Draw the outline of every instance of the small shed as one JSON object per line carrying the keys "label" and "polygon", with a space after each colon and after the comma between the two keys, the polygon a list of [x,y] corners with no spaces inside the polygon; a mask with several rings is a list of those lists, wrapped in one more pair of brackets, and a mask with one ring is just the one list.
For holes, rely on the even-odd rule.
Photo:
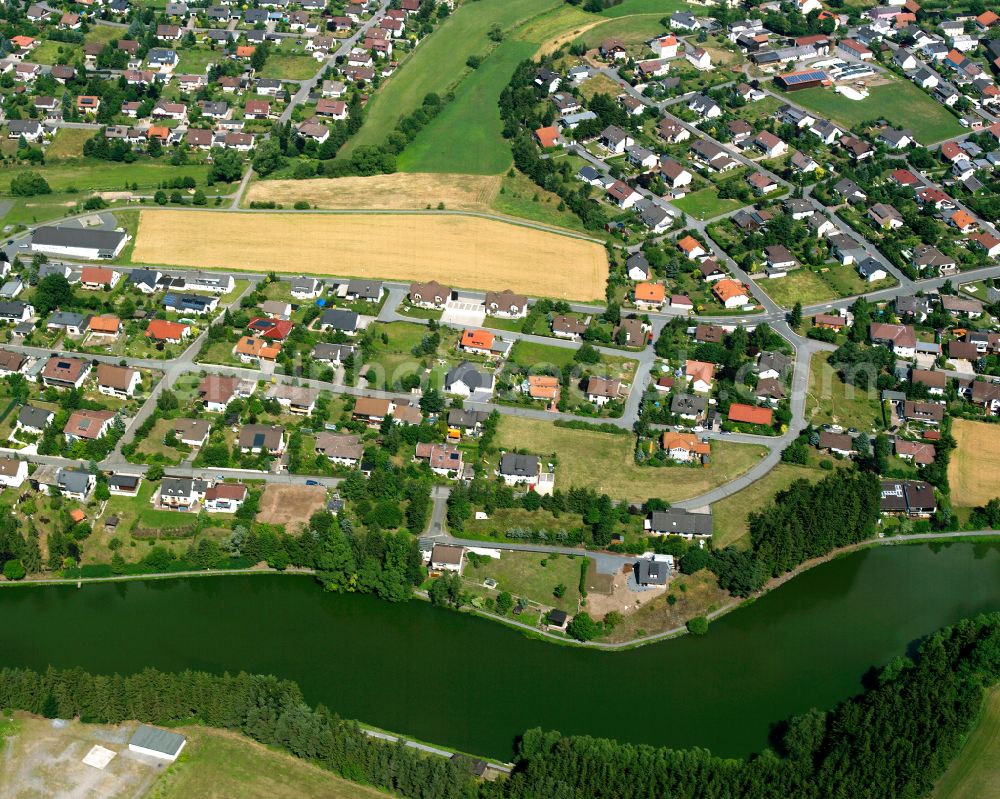
{"label": "small shed", "polygon": [[137,729],[129,741],[129,751],[151,756],[171,762],[175,761],[186,744],[186,738],[180,734],[142,724]]}

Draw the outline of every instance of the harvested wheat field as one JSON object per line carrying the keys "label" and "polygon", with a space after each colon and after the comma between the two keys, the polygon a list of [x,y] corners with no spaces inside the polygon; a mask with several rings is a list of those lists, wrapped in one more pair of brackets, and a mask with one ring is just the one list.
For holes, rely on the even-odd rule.
{"label": "harvested wheat field", "polygon": [[290,207],[299,201],[305,201],[319,209],[337,209],[380,210],[437,208],[441,202],[447,210],[488,211],[500,187],[501,177],[497,175],[399,173],[365,177],[323,178],[301,180],[254,181],[247,192],[247,202],[274,202]]}
{"label": "harvested wheat field", "polygon": [[326,506],[326,490],[323,486],[283,485],[269,483],[262,494],[256,519],[257,522],[284,526],[287,532],[294,533],[306,525],[313,514]]}
{"label": "harvested wheat field", "polygon": [[496,290],[507,288],[530,295],[584,301],[603,298],[609,268],[604,247],[594,242],[493,220],[455,215],[225,213],[185,211],[142,210],[132,262],[187,267],[379,278],[404,282],[435,280],[461,289]]}
{"label": "harvested wheat field", "polygon": [[985,505],[989,500],[1000,496],[1000,438],[997,434],[997,427],[991,424],[954,418],[951,431],[958,447],[951,453],[948,474],[952,504],[959,506],[973,507]]}

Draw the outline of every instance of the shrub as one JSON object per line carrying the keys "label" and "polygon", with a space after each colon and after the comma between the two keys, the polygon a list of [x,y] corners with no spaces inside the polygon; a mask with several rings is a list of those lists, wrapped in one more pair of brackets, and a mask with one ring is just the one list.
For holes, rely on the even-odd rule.
{"label": "shrub", "polygon": [[705,616],[698,616],[691,619],[687,623],[687,628],[690,633],[694,635],[704,635],[708,632],[709,626],[709,622]]}

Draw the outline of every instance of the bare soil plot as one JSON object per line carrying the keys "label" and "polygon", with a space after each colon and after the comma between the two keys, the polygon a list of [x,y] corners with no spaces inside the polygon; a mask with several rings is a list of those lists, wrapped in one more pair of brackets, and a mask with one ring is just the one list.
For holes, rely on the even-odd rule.
{"label": "bare soil plot", "polygon": [[508,289],[538,296],[587,301],[603,298],[608,271],[605,249],[595,242],[487,219],[443,215],[230,213],[142,210],[132,262],[208,268],[356,276],[406,281],[437,280],[447,285],[484,290]]}
{"label": "bare soil plot", "polygon": [[1000,438],[994,425],[955,418],[952,425],[952,435],[958,444],[951,456],[948,473],[952,502],[958,506],[974,507],[985,505],[989,500],[1000,496]]}
{"label": "bare soil plot", "polygon": [[[141,799],[165,767],[163,763],[155,764],[151,758],[138,756],[128,750],[127,741],[135,727],[134,723],[117,727],[102,725],[85,725],[78,722],[63,722],[19,716],[15,723],[17,734],[6,739],[0,759],[0,796],[4,799],[35,799],[39,797],[59,797],[63,799],[90,799],[95,796],[110,799]],[[83,759],[96,743],[117,753],[103,770],[83,763]]]}
{"label": "bare soil plot", "polygon": [[365,177],[323,178],[303,180],[281,180],[259,181],[252,183],[247,194],[247,201],[275,202],[290,207],[299,201],[305,201],[320,209],[417,209],[436,208],[440,202],[450,210],[488,211],[499,189],[501,177],[494,175],[476,175],[398,172],[391,174]]}
{"label": "bare soil plot", "polygon": [[289,533],[296,532],[300,526],[304,526],[315,512],[323,508],[326,502],[326,490],[323,486],[282,485],[269,483],[261,496],[256,522],[283,525]]}

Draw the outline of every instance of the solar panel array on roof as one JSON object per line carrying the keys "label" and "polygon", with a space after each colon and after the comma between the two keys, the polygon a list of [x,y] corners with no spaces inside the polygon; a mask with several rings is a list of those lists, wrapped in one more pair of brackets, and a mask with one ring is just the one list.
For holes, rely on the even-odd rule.
{"label": "solar panel array on roof", "polygon": [[807,72],[791,73],[780,76],[783,81],[788,85],[811,81],[822,81],[827,79],[826,74],[822,71],[805,71]]}

